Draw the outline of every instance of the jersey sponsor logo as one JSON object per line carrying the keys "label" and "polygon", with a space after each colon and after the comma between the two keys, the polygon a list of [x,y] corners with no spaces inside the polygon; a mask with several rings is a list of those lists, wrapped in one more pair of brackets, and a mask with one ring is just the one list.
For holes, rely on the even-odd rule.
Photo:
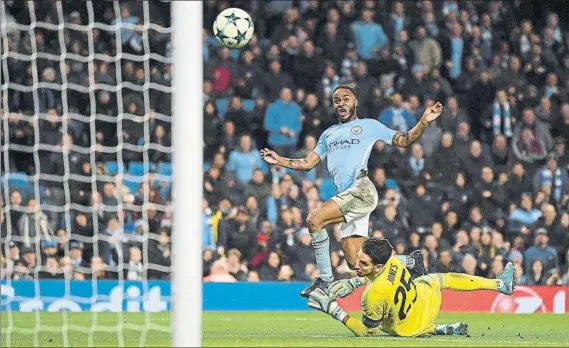
{"label": "jersey sponsor logo", "polygon": [[331,152],[335,150],[342,149],[346,149],[351,147],[351,145],[356,145],[360,143],[360,139],[340,139],[342,140],[337,140],[332,142],[328,144],[328,152]]}
{"label": "jersey sponsor logo", "polygon": [[362,131],[362,128],[359,126],[355,126],[351,128],[351,132],[355,135],[359,135]]}

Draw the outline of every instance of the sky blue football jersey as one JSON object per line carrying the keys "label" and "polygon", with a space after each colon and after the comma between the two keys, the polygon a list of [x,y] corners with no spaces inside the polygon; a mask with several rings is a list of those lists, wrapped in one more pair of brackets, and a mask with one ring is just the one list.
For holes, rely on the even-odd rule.
{"label": "sky blue football jersey", "polygon": [[367,170],[368,160],[375,143],[379,140],[391,145],[391,142],[396,131],[389,128],[377,120],[371,119],[358,119],[347,123],[334,125],[325,130],[321,135],[314,151],[323,160],[327,157],[327,168],[339,192],[346,190],[353,184],[361,170]]}

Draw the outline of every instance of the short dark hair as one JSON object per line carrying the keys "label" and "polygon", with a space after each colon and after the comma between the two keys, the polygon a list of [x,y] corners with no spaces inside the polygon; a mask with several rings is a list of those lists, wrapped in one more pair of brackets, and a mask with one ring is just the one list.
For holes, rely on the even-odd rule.
{"label": "short dark hair", "polygon": [[385,264],[393,254],[393,248],[389,241],[385,238],[377,238],[373,237],[365,241],[362,246],[362,250],[365,254],[369,255],[374,265]]}
{"label": "short dark hair", "polygon": [[355,88],[347,84],[340,84],[333,90],[333,94],[339,89],[347,89],[351,91],[357,99],[358,97],[358,96],[357,92]]}

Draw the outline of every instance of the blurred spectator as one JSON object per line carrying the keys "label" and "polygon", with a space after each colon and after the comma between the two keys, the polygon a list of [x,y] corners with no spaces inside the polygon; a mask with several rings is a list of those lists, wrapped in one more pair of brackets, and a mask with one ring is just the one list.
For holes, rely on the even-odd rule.
{"label": "blurred spectator", "polygon": [[203,121],[204,133],[204,160],[207,161],[212,159],[213,155],[217,150],[221,144],[221,140],[222,130],[222,121],[218,117],[217,111],[214,102],[209,102],[205,104]]}
{"label": "blurred spectator", "polygon": [[248,222],[249,218],[247,212],[244,207],[239,207],[236,217],[220,225],[218,241],[218,245],[222,247],[225,251],[234,248],[238,250],[249,259],[251,257],[249,246],[254,244],[256,234],[252,227]]}
{"label": "blurred spectator", "polygon": [[227,268],[229,272],[235,279],[240,280],[244,280],[245,276],[247,273],[247,268],[245,264],[241,262],[241,253],[235,249],[230,249],[227,254]]}
{"label": "blurred spectator", "polygon": [[428,193],[424,183],[419,183],[415,188],[415,196],[411,199],[410,203],[411,207],[410,212],[410,223],[419,233],[423,233],[427,232],[427,228],[429,225],[436,208],[433,204],[433,198]]}
{"label": "blurred spectator", "polygon": [[566,169],[558,167],[557,160],[557,156],[554,154],[548,156],[546,165],[541,169],[537,171],[534,180],[534,187],[537,189],[541,189],[545,184],[551,188],[552,194],[555,200],[558,201],[561,199],[561,195],[566,188],[569,178],[569,176]]}
{"label": "blurred spectator", "polygon": [[248,282],[260,282],[260,278],[258,272],[254,271],[250,271],[248,274],[247,279]]}
{"label": "blurred spectator", "polygon": [[236,133],[237,135],[241,135],[249,129],[249,125],[250,121],[247,114],[243,108],[243,103],[240,97],[234,96],[231,100],[228,111],[227,111],[225,116],[226,120],[231,121],[235,125]]}
{"label": "blurred spectator", "polygon": [[242,62],[236,68],[235,76],[233,80],[233,84],[236,95],[242,98],[252,99],[255,93],[259,93],[259,88],[262,84],[262,76],[263,72],[261,68],[254,60],[254,53],[250,50],[244,50],[242,56]]}
{"label": "blurred spectator", "polygon": [[466,274],[476,276],[480,274],[478,266],[476,257],[475,257],[471,254],[466,254],[462,260],[462,272]]}
{"label": "blurred spectator", "polygon": [[[554,123],[554,125],[552,128],[552,135],[561,137],[565,140],[569,139],[569,103],[563,103],[560,108],[561,114]],[[569,61],[569,54],[568,59]]]}
{"label": "blurred spectator", "polygon": [[530,109],[525,109],[522,115],[522,119],[516,126],[514,132],[514,137],[518,139],[521,137],[521,133],[526,129],[530,129],[537,140],[543,146],[545,151],[550,151],[553,146],[553,143],[551,135],[547,127],[538,121],[536,119],[534,111]]}
{"label": "blurred spectator", "polygon": [[232,82],[233,73],[236,69],[236,63],[229,49],[225,47],[220,47],[218,50],[218,56],[211,59],[206,65],[206,69],[205,76],[212,79],[212,92],[222,95],[227,94]]}
{"label": "blurred spectator", "polygon": [[420,177],[424,173],[428,171],[427,164],[423,150],[422,146],[419,144],[413,144],[411,148],[411,153],[404,163],[401,164],[401,173],[404,179],[416,179]]}
{"label": "blurred spectator", "polygon": [[[301,136],[301,139],[307,136],[319,137],[321,133],[335,122],[333,116],[328,112],[317,98],[316,94],[311,93],[307,95],[305,105],[302,111],[304,116],[303,125]],[[330,99],[334,87],[330,86],[324,90],[325,94],[330,94],[326,97]],[[326,69],[334,69],[330,67]]]}
{"label": "blurred spectator", "polygon": [[496,96],[492,109],[492,116],[491,120],[492,128],[494,136],[503,135],[507,138],[511,138],[513,134],[513,125],[517,119],[517,115],[515,113],[515,109],[510,104],[507,99],[506,91],[502,90],[498,90]]}
{"label": "blurred spectator", "polygon": [[298,88],[302,88],[307,93],[312,93],[316,92],[316,84],[313,82],[319,80],[323,74],[324,70],[324,59],[320,54],[316,52],[313,42],[309,40],[307,40],[302,43],[302,48],[299,55],[295,58],[294,75],[295,84]]}
{"label": "blurred spectator", "polygon": [[293,280],[294,276],[294,272],[290,265],[282,265],[280,269],[278,275],[278,281],[285,281],[289,282]]}
{"label": "blurred spectator", "polygon": [[211,270],[209,275],[203,278],[203,282],[223,282],[225,283],[236,282],[236,279],[229,273],[226,259],[221,259],[213,262],[211,266]]}
{"label": "blurred spectator", "polygon": [[395,243],[398,237],[406,238],[406,232],[404,227],[400,220],[396,218],[397,211],[395,207],[391,206],[385,207],[383,212],[384,216],[380,218],[374,228],[382,231],[384,235],[391,243]]}
{"label": "blurred spectator", "polygon": [[475,184],[479,182],[481,178],[482,170],[485,167],[494,167],[490,156],[488,156],[482,152],[482,147],[481,143],[477,141],[473,141],[470,146],[469,154],[465,157],[461,157],[461,165],[464,170],[469,182]]}
{"label": "blurred spectator", "polygon": [[494,139],[491,148],[491,153],[492,161],[496,167],[496,172],[503,172],[507,170],[508,166],[513,159],[513,157],[507,143],[506,137],[502,135],[497,135]]}
{"label": "blurred spectator", "polygon": [[509,217],[509,229],[514,233],[521,230],[522,226],[528,228],[532,225],[537,222],[542,215],[541,211],[533,207],[533,200],[531,194],[527,193],[521,193],[521,200],[519,206],[514,209],[511,213]]}
{"label": "blurred spectator", "polygon": [[260,153],[257,149],[253,149],[250,135],[242,135],[240,138],[240,147],[230,153],[226,169],[234,173],[238,182],[243,185],[250,181],[253,175],[253,171],[258,168],[267,168],[261,158]]}
{"label": "blurred spectator", "polygon": [[281,258],[277,252],[271,252],[268,257],[266,264],[261,267],[259,272],[261,280],[266,281],[274,281],[278,280],[279,270],[281,263]]}
{"label": "blurred spectator", "polygon": [[397,130],[402,133],[405,133],[409,130],[415,125],[416,121],[413,116],[406,110],[402,106],[402,98],[400,94],[395,94],[392,98],[392,105],[384,110],[379,116],[379,121],[386,125],[390,128]]}
{"label": "blurred spectator", "polygon": [[526,280],[527,285],[546,285],[546,277],[544,269],[543,262],[539,259],[533,259],[530,264],[528,261],[529,267],[526,267],[528,276]]}
{"label": "blurred spectator", "polygon": [[[427,94],[427,77],[424,65],[414,64],[411,68],[411,75],[409,79],[406,79],[405,84],[401,88],[401,94],[407,98],[411,95],[417,95],[421,96]],[[401,100],[398,102],[401,103]]]}
{"label": "blurred spectator", "polygon": [[292,88],[294,84],[292,78],[288,72],[281,70],[281,64],[279,60],[270,60],[269,71],[266,72],[263,77],[264,94],[266,95],[269,102],[274,102],[279,96],[282,92],[283,88]]}
{"label": "blurred spectator", "polygon": [[[559,269],[559,261],[557,251],[553,247],[548,244],[549,240],[548,231],[544,228],[538,228],[535,233],[535,245],[529,248],[525,253],[524,258],[526,266],[526,274],[531,274],[530,272],[538,273],[543,274],[554,268]],[[536,270],[535,262],[536,260],[540,262],[539,270]]]}
{"label": "blurred spectator", "polygon": [[142,37],[137,31],[125,25],[126,24],[138,24],[139,20],[136,16],[131,15],[130,7],[126,6],[121,6],[121,18],[113,20],[112,25],[118,24],[120,28],[121,40],[122,44],[124,45],[128,44],[134,51],[138,52],[142,52],[143,48]]}
{"label": "blurred spectator", "polygon": [[153,265],[153,267],[157,267],[159,269],[148,269],[148,277],[154,279],[169,279],[169,274],[168,270],[171,264],[171,250],[170,239],[167,231],[161,231],[159,235],[158,241],[154,240],[149,242],[148,251],[148,263]]}
{"label": "blurred spectator", "polygon": [[306,264],[315,264],[316,262],[315,256],[311,244],[312,240],[306,228],[302,228],[299,233],[300,235],[299,242],[289,249],[288,254],[291,260],[295,260],[293,266],[294,273],[301,275],[303,271]]}
{"label": "blurred spectator", "polygon": [[205,277],[210,274],[211,268],[212,265],[214,261],[213,256],[214,258],[214,253],[212,249],[204,249],[202,255],[202,273],[203,277]]}
{"label": "blurred spectator", "polygon": [[286,157],[292,157],[296,149],[296,145],[298,141],[298,137],[302,129],[301,116],[301,110],[297,103],[292,100],[292,91],[288,88],[283,88],[280,94],[280,99],[272,104],[267,110],[265,121],[265,129],[269,132],[268,141],[269,145],[280,155]]}
{"label": "blurred spectator", "polygon": [[425,67],[427,71],[431,71],[434,68],[439,68],[442,62],[442,55],[441,48],[438,42],[427,35],[427,31],[424,27],[420,26],[416,28],[416,38],[409,43],[410,46],[414,54],[415,62]]}
{"label": "blurred spectator", "polygon": [[517,202],[522,196],[523,193],[532,191],[532,185],[531,180],[525,170],[524,165],[520,162],[515,162],[512,167],[509,174],[508,181],[505,185],[506,192],[507,196],[509,202]]}
{"label": "blurred spectator", "polygon": [[352,28],[358,55],[363,59],[368,60],[376,59],[377,53],[384,45],[388,43],[388,39],[384,31],[382,26],[373,20],[374,13],[369,9],[364,9],[362,12],[362,20],[353,23]]}
{"label": "blurred spectator", "polygon": [[258,201],[263,202],[269,197],[270,193],[270,186],[265,180],[265,175],[261,169],[255,169],[253,173],[252,180],[248,184],[245,189],[244,196],[254,196]]}
{"label": "blurred spectator", "polygon": [[552,231],[552,246],[556,248],[557,253],[564,262],[562,262],[566,264],[569,262],[569,258],[563,257],[565,256],[564,251],[569,250],[569,213],[564,212],[559,219],[559,223],[556,227],[554,231]]}
{"label": "blurred spectator", "polygon": [[447,249],[443,249],[439,251],[438,258],[438,262],[431,266],[430,269],[431,272],[442,273],[446,273],[451,272],[452,268],[452,260],[451,251]]}
{"label": "blurred spectator", "polygon": [[41,240],[50,240],[54,233],[49,224],[47,216],[40,210],[40,203],[34,199],[28,200],[28,213],[22,214],[18,222],[18,227],[17,231],[19,231],[23,242],[24,247],[31,247]]}
{"label": "blurred spectator", "polygon": [[442,131],[445,132],[450,132],[451,134],[455,134],[460,123],[464,122],[468,123],[469,121],[468,115],[466,114],[464,110],[460,108],[459,103],[456,97],[449,97],[446,103],[442,114],[437,120]]}
{"label": "blurred spectator", "polygon": [[322,50],[323,57],[325,57],[332,62],[335,69],[339,69],[341,66],[343,58],[347,48],[347,42],[346,38],[342,35],[344,33],[338,33],[338,24],[331,22],[327,22],[324,26],[324,35],[317,44]]}
{"label": "blurred spectator", "polygon": [[482,180],[477,184],[476,191],[476,196],[475,202],[480,205],[483,214],[489,221],[494,222],[497,218],[503,214],[503,207],[505,202],[505,198],[502,186],[494,181],[495,176],[492,168],[488,167],[484,167],[482,170]]}

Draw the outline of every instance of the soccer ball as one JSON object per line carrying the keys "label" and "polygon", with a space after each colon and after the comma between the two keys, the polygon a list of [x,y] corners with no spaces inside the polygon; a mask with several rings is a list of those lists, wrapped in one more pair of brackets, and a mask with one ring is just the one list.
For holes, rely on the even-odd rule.
{"label": "soccer ball", "polygon": [[225,47],[232,48],[241,48],[248,44],[252,37],[254,32],[254,24],[249,14],[244,10],[237,8],[228,8],[219,13],[213,25],[213,31],[215,36]]}

